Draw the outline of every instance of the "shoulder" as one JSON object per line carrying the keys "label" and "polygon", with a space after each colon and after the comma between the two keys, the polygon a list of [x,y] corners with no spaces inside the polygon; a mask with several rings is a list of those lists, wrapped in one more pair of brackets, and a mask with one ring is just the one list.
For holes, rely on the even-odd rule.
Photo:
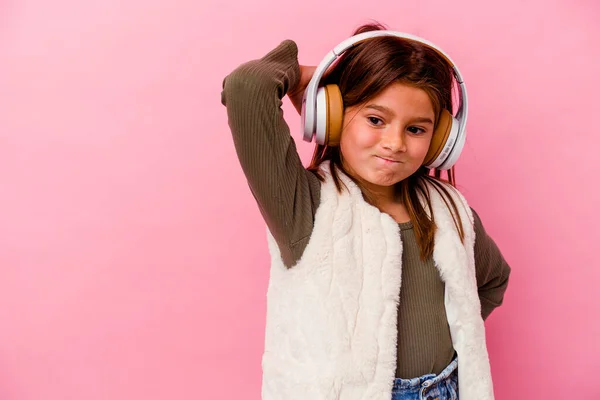
{"label": "shoulder", "polygon": [[332,165],[330,161],[326,160],[319,165],[317,174],[321,177],[321,197],[323,202],[331,198],[347,197],[354,198],[362,198],[361,190],[355,182],[341,169],[337,165]]}
{"label": "shoulder", "polygon": [[473,219],[472,210],[469,206],[468,202],[460,190],[448,182],[435,179],[428,179],[426,185],[428,194],[433,201],[441,205],[445,208],[451,209],[468,218],[473,224]]}
{"label": "shoulder", "polygon": [[478,226],[482,228],[483,228],[483,225],[480,217],[476,210],[472,207],[471,206],[469,207],[473,216],[475,226],[477,227]]}
{"label": "shoulder", "polygon": [[473,224],[476,237],[480,242],[482,241],[486,241],[490,238],[489,237],[487,233],[482,220],[480,216],[477,212],[473,207],[470,207],[471,212],[473,216]]}

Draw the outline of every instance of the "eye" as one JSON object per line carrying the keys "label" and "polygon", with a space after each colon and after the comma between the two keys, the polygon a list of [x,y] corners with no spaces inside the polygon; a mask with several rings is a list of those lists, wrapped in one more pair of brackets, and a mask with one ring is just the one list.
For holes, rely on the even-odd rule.
{"label": "eye", "polygon": [[424,129],[417,127],[416,127],[412,126],[414,127],[409,127],[408,130],[413,134],[417,135],[421,135],[426,132],[425,131]]}
{"label": "eye", "polygon": [[371,124],[376,126],[380,126],[381,125],[377,123],[379,122],[383,123],[383,120],[377,117],[372,116],[368,117],[367,118]]}

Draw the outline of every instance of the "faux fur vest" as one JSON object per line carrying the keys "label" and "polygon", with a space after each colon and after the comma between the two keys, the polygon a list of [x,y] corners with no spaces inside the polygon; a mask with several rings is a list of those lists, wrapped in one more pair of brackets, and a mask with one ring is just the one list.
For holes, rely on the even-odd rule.
{"label": "faux fur vest", "polygon": [[[342,173],[338,174],[348,189],[339,194],[329,173],[328,162],[321,167],[327,177],[321,188],[321,202],[315,216],[314,228],[308,244],[299,262],[289,270],[283,263],[278,246],[269,231],[268,240],[272,261],[267,297],[267,315],[262,390],[262,400],[390,400],[396,368],[397,317],[402,267],[402,245],[398,224],[389,216],[366,202],[358,186]],[[459,209],[465,231],[464,245],[456,230],[451,213],[435,189],[429,189],[437,228],[433,258],[445,286],[445,306],[453,344],[458,356],[460,400],[493,400],[493,390],[483,321],[481,316],[474,262],[474,241],[473,216],[464,198],[452,187],[448,186]]]}

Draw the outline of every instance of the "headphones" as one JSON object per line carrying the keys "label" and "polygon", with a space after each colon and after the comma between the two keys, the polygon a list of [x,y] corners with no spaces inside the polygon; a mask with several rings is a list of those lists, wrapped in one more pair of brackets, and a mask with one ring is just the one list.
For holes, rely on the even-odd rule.
{"label": "headphones", "polygon": [[442,170],[450,169],[457,161],[464,146],[466,135],[466,126],[468,106],[466,88],[459,70],[449,56],[432,43],[422,38],[407,33],[385,30],[379,30],[362,33],[351,37],[343,41],[327,54],[317,67],[303,95],[301,117],[303,136],[304,140],[310,142],[316,137],[316,144],[331,146],[339,145],[341,135],[344,109],[342,97],[339,87],[333,83],[319,88],[319,83],[329,66],[348,49],[371,38],[385,36],[397,37],[419,42],[431,48],[444,58],[452,67],[455,79],[459,88],[459,109],[454,117],[448,110],[443,109],[437,126],[433,134],[431,143],[423,165],[429,168],[436,168]]}

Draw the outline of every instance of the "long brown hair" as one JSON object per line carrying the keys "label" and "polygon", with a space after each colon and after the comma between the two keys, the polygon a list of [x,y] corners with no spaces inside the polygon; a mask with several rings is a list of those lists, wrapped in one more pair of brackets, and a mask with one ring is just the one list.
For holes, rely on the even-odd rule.
{"label": "long brown hair", "polygon": [[[446,60],[433,49],[420,43],[400,38],[384,36],[370,39],[347,50],[330,68],[322,79],[321,84],[337,84],[341,91],[344,107],[350,107],[363,104],[376,96],[390,84],[398,82],[424,90],[428,94],[434,109],[436,127],[442,108],[452,112],[452,74],[451,67]],[[442,179],[440,170],[427,168],[423,166],[413,174],[395,185],[396,192],[404,205],[414,225],[414,230],[423,261],[432,256],[436,227],[428,186],[433,187],[440,195],[453,216],[455,226],[462,240],[464,240],[462,221],[455,202],[442,182],[448,182],[455,188],[454,167],[447,171],[447,179]],[[317,145],[308,169],[314,172],[322,182],[324,177],[319,170],[320,164],[329,159],[331,175],[339,193],[342,189],[342,183],[335,168],[340,170],[357,184],[362,190],[366,201],[373,203],[361,184],[343,168],[339,146]],[[354,34],[377,30],[386,30],[384,26],[378,23],[371,23],[359,27]],[[427,211],[423,206],[419,198],[425,199]]]}

